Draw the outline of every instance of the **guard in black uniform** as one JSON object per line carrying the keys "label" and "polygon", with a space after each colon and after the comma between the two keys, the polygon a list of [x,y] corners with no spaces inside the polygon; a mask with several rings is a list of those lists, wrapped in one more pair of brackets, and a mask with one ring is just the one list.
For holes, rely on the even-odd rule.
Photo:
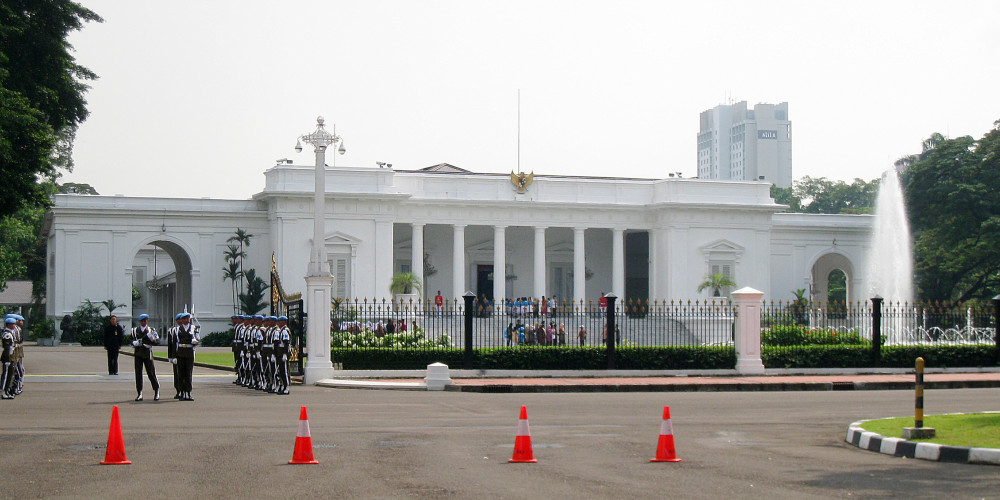
{"label": "guard in black uniform", "polygon": [[2,347],[2,351],[0,351],[0,363],[2,363],[2,374],[0,374],[0,398],[5,399],[12,399],[15,397],[10,390],[13,382],[13,374],[14,368],[12,364],[13,354],[16,347],[15,340],[15,329],[16,319],[8,316],[5,320],[5,328],[0,334],[0,347]]}
{"label": "guard in black uniform", "polygon": [[290,382],[288,372],[289,362],[290,330],[287,324],[288,318],[285,316],[280,316],[274,337],[274,349],[277,360],[276,370],[276,393],[284,395],[289,395],[288,387]]}
{"label": "guard in black uniform", "polygon": [[156,375],[153,361],[152,346],[159,345],[159,336],[153,327],[148,326],[148,314],[142,314],[138,317],[139,325],[131,328],[131,344],[134,348],[134,362],[137,394],[136,401],[143,401],[143,383],[142,372],[144,367],[147,376],[154,391],[154,400],[159,400],[159,385]]}
{"label": "guard in black uniform", "polygon": [[175,332],[167,338],[172,343],[175,363],[177,367],[177,372],[179,393],[179,399],[185,401],[194,401],[191,394],[192,388],[195,347],[200,343],[198,327],[190,324],[191,313],[184,312],[178,315],[178,325],[171,329]]}
{"label": "guard in black uniform", "polygon": [[233,332],[232,351],[234,359],[234,370],[237,375],[236,379],[231,383],[236,384],[240,383],[241,374],[240,361],[241,363],[242,340],[240,336],[240,329],[242,322],[241,315],[233,315],[231,318],[231,322],[233,326]]}
{"label": "guard in black uniform", "polygon": [[273,335],[277,318],[274,316],[268,316],[264,318],[264,327],[262,330],[260,349],[261,353],[263,382],[261,389],[266,392],[273,392],[274,388],[274,360]]}

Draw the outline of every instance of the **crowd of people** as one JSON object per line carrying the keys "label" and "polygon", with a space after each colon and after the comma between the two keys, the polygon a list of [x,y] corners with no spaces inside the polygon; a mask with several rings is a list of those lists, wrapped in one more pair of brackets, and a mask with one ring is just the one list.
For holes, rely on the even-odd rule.
{"label": "crowd of people", "polygon": [[375,321],[370,320],[365,322],[357,321],[341,321],[338,323],[331,323],[331,331],[344,331],[355,334],[359,334],[366,331],[374,333],[376,336],[381,337],[387,334],[400,333],[405,333],[408,331],[417,331],[418,325],[414,319],[409,326],[404,318],[397,320],[393,319],[383,320],[380,319]]}
{"label": "crowd of people", "polygon": [[[555,322],[549,322],[546,326],[545,322],[538,322],[528,325],[524,324],[519,320],[509,323],[503,333],[506,346],[567,346],[567,332],[565,323],[561,323],[557,326]],[[586,346],[588,333],[584,325],[580,325],[577,335],[578,346]],[[615,329],[616,346],[621,344],[621,333],[620,326],[616,324]],[[608,337],[606,322],[602,330],[601,343],[606,345]]]}

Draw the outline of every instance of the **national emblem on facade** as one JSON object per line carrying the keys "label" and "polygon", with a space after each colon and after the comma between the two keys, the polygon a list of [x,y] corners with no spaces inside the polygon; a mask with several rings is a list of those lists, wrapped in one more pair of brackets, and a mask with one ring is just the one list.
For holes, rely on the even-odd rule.
{"label": "national emblem on facade", "polygon": [[527,188],[533,181],[534,176],[533,172],[528,174],[521,172],[515,173],[512,171],[510,175],[511,181],[517,193],[521,194],[525,193]]}

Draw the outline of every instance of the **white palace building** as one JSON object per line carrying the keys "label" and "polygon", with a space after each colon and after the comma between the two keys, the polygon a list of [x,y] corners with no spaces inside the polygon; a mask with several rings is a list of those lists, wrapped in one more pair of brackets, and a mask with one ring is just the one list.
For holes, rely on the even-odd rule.
{"label": "white palace building", "polygon": [[[432,298],[438,290],[449,300],[470,292],[491,298],[556,296],[560,302],[596,300],[602,292],[633,299],[668,300],[708,299],[712,290],[696,291],[709,273],[725,272],[739,285],[763,291],[765,300],[792,300],[794,289],[807,289],[814,300],[825,301],[830,271],[841,270],[847,275],[848,300],[862,300],[859,272],[864,269],[872,226],[871,216],[789,214],[769,196],[770,183],[673,178],[659,179],[556,176],[476,173],[445,164],[414,171],[355,167],[326,167],[325,248],[334,279],[333,297],[387,299],[392,274],[407,270],[424,277],[423,298]],[[224,278],[226,241],[238,227],[253,235],[246,263],[267,281],[273,253],[286,292],[303,292],[312,243],[315,167],[282,163],[264,171],[265,188],[248,200],[153,198],[118,196],[56,195],[45,229],[48,240],[47,314],[57,322],[89,299],[94,302],[110,299],[127,306],[115,312],[128,323],[140,313],[149,312],[160,325],[185,306],[194,306],[205,331],[223,330],[233,312],[232,284]]]}

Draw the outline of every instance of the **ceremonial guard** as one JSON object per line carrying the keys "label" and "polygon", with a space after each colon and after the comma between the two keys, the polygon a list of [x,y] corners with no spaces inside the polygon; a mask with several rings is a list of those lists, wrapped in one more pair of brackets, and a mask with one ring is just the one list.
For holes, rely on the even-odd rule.
{"label": "ceremonial guard", "polygon": [[23,341],[24,317],[20,315],[15,315],[17,330],[17,347],[15,352],[16,362],[14,395],[18,395],[22,393],[23,387],[25,371],[23,361],[24,356]]}
{"label": "ceremonial guard", "polygon": [[276,393],[284,395],[289,394],[289,365],[289,351],[291,336],[290,330],[287,324],[288,319],[285,315],[278,317],[278,324],[274,338],[274,346],[275,356],[277,360],[276,370]]}
{"label": "ceremonial guard", "polygon": [[260,389],[266,392],[273,392],[274,378],[274,357],[273,340],[274,329],[277,317],[272,316],[268,316],[264,318],[265,323],[260,340],[260,348],[261,354],[263,383]]}
{"label": "ceremonial guard", "polygon": [[0,362],[2,362],[2,375],[0,375],[0,384],[2,384],[2,393],[0,393],[0,398],[5,399],[13,399],[14,395],[10,390],[13,383],[13,374],[14,368],[12,362],[16,346],[15,339],[16,319],[8,316],[5,320],[5,327],[0,336],[0,347],[2,347],[2,351],[0,351]]}
{"label": "ceremonial guard", "polygon": [[193,397],[191,396],[195,347],[200,343],[199,328],[190,324],[192,314],[185,312],[176,315],[177,326],[173,327],[168,338],[168,355],[172,355],[171,361],[176,367],[177,387],[179,392],[178,399],[185,401],[193,401]]}
{"label": "ceremonial guard", "polygon": [[262,327],[263,320],[263,316],[259,315],[254,315],[252,324],[248,330],[248,337],[250,345],[250,383],[249,387],[253,389],[258,389],[262,388],[263,383],[260,347],[263,337]]}
{"label": "ceremonial guard", "polygon": [[242,353],[242,340],[240,336],[240,332],[242,323],[242,317],[239,315],[233,315],[231,318],[231,322],[233,326],[233,333],[232,350],[234,358],[234,371],[236,372],[237,376],[233,383],[234,384],[240,384],[241,370],[240,366]]}
{"label": "ceremonial guard", "polygon": [[154,392],[154,400],[159,401],[159,384],[155,372],[153,360],[152,346],[159,345],[159,336],[153,327],[148,326],[148,314],[142,314],[138,317],[139,325],[131,328],[131,344],[134,348],[134,362],[137,394],[136,401],[143,401],[143,381],[142,374],[143,366]]}
{"label": "ceremonial guard", "polygon": [[252,317],[247,315],[241,315],[242,322],[240,328],[239,335],[242,342],[242,346],[240,362],[240,385],[248,388],[251,384],[252,379],[251,370],[251,353],[252,351],[250,339],[250,332],[252,329]]}

